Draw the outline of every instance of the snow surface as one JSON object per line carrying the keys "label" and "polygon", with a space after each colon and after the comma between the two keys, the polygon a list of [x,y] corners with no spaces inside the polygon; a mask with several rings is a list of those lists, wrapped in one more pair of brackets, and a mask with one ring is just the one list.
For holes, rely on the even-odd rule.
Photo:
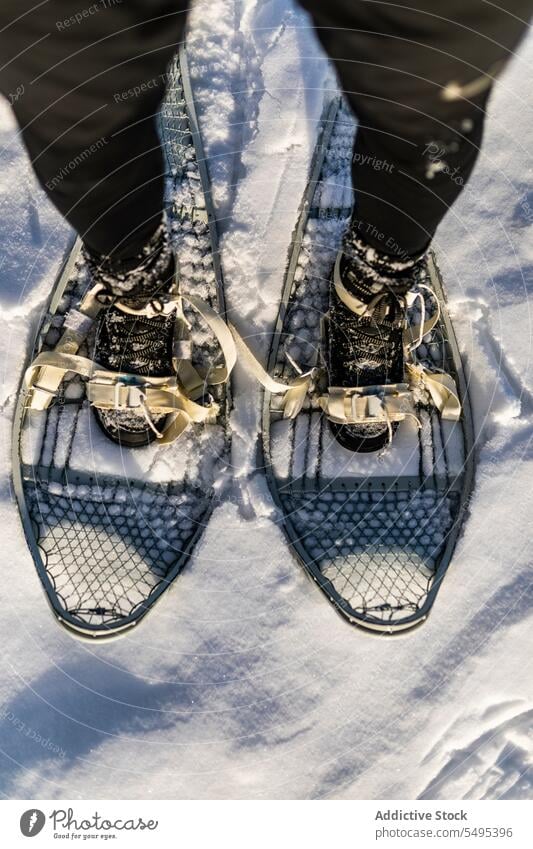
{"label": "snow surface", "polygon": [[[259,410],[258,391],[238,372],[233,420],[235,486],[214,513],[193,562],[138,632],[111,645],[95,647],[73,641],[52,620],[25,544],[10,485],[10,429],[15,395],[25,355],[59,265],[69,232],[35,185],[7,103],[0,103],[1,162],[0,194],[2,375],[0,405],[2,434],[0,524],[3,529],[0,710],[1,793],[10,798],[531,798],[533,794],[533,613],[531,445],[533,410],[529,290],[533,283],[533,179],[528,141],[533,135],[530,93],[533,47],[531,36],[501,80],[493,101],[484,150],[472,182],[439,231],[436,242],[473,394],[479,457],[477,484],[468,525],[429,622],[414,634],[390,639],[363,635],[341,621],[291,558],[276,522],[278,518],[254,456]],[[333,80],[305,16],[287,0],[212,0],[195,5],[190,47],[194,81],[223,231],[223,259],[231,318],[265,350],[277,306],[289,242],[305,180],[324,90]]]}

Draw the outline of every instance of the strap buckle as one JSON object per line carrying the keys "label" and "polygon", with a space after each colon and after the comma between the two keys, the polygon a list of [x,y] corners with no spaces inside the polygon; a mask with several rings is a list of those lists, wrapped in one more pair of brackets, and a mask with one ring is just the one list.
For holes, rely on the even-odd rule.
{"label": "strap buckle", "polygon": [[[141,412],[150,428],[154,433],[158,439],[164,439],[164,434],[155,425],[150,411],[147,405],[147,398],[145,390],[150,387],[148,383],[139,384],[133,383],[129,383],[120,380],[115,384],[114,391],[114,401],[116,409],[135,409]],[[121,389],[126,389],[126,396],[123,402],[120,397]]]}
{"label": "strap buckle", "polygon": [[[128,409],[137,409],[144,406],[146,399],[146,395],[147,383],[139,384],[129,383],[120,380],[116,382],[114,389],[114,398],[115,408],[118,409],[125,407]],[[125,398],[121,398],[121,390],[126,390]]]}
{"label": "strap buckle", "polygon": [[382,420],[383,418],[385,391],[381,391],[365,394],[364,391],[348,390],[346,394],[346,400],[350,403],[351,411],[351,416],[354,422],[363,419],[369,419]]}

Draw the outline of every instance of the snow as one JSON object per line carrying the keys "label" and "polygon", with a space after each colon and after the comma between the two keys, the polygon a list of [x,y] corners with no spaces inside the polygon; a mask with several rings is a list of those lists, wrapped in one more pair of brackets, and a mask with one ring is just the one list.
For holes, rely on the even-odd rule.
{"label": "snow", "polygon": [[[290,556],[255,452],[260,409],[258,391],[240,370],[236,376],[233,445],[234,487],[222,495],[193,561],[137,632],[115,643],[99,647],[77,642],[59,630],[49,613],[22,532],[10,485],[10,426],[22,365],[67,243],[68,231],[35,184],[7,104],[0,103],[2,162],[0,197],[2,358],[0,408],[2,435],[0,501],[3,553],[0,706],[1,793],[10,798],[531,798],[533,791],[533,681],[530,643],[533,625],[531,442],[533,408],[529,292],[533,276],[533,181],[527,144],[533,125],[529,102],[533,43],[531,36],[503,77],[493,99],[485,146],[472,182],[439,231],[436,244],[473,396],[479,466],[469,521],[429,622],[413,634],[388,639],[363,635],[340,620]],[[325,88],[333,80],[305,16],[287,0],[196,3],[190,45],[194,82],[223,231],[222,252],[230,317],[264,355],[276,312],[287,251],[305,181]]]}

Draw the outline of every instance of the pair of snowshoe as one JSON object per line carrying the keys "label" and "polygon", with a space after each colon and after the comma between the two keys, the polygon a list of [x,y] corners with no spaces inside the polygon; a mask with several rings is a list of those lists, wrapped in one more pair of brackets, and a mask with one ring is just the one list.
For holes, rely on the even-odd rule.
{"label": "pair of snowshoe", "polygon": [[426,619],[457,539],[472,478],[470,451],[471,429],[463,373],[432,255],[384,262],[349,229],[349,209],[321,196],[325,175],[349,184],[349,154],[353,123],[339,100],[331,103],[325,115],[293,243],[267,371],[260,364],[234,326],[226,322],[221,268],[207,172],[183,52],[177,60],[162,115],[162,132],[169,160],[168,219],[133,268],[119,270],[109,259],[87,256],[78,242],[67,261],[54,292],[23,385],[16,416],[14,446],[15,488],[28,542],[48,598],[58,620],[75,635],[99,640],[127,632],[143,618],[184,567],[212,512],[229,458],[230,373],[238,359],[266,390],[260,455],[293,551],[339,612],[356,625],[387,633],[406,630]]}

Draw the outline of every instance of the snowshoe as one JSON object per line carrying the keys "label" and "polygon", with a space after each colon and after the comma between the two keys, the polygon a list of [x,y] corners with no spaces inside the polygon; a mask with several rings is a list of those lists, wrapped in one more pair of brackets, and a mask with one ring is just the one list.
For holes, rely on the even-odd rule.
{"label": "snowshoe", "polygon": [[[288,395],[268,387],[265,391],[261,456],[287,538],[295,555],[338,612],[351,623],[371,631],[391,634],[408,630],[426,620],[455,549],[473,483],[473,429],[465,378],[443,291],[442,282],[433,253],[418,265],[408,293],[368,292],[366,297],[347,285],[340,267],[352,216],[351,159],[355,126],[348,108],[338,98],[330,103],[322,121],[309,181],[292,243],[268,368],[273,383],[284,384],[307,378],[308,389],[297,410]],[[383,312],[362,320],[370,302]]]}
{"label": "snowshoe", "polygon": [[135,291],[110,292],[104,268],[96,271],[77,242],[69,254],[52,294],[24,380],[16,412],[13,438],[15,491],[28,544],[56,620],[76,636],[100,640],[129,632],[171,585],[188,560],[207,523],[228,462],[230,441],[228,422],[230,398],[228,380],[236,355],[231,335],[221,316],[224,312],[223,289],[208,176],[189,83],[185,50],[181,50],[171,70],[167,98],[161,109],[161,130],[168,163],[167,195],[171,264],[156,274],[156,289],[148,300]]}

